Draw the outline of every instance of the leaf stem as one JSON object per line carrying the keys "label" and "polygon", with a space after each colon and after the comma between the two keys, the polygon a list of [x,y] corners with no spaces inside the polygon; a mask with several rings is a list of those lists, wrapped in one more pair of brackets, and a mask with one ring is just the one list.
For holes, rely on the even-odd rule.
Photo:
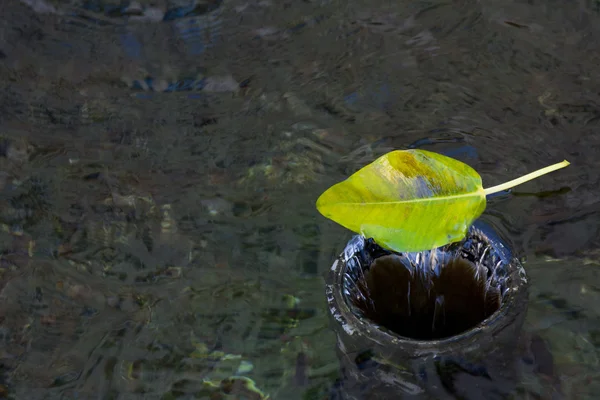
{"label": "leaf stem", "polygon": [[566,160],[546,167],[525,175],[521,177],[504,183],[499,185],[484,189],[485,196],[495,193],[506,190],[536,178],[567,166],[571,164]]}

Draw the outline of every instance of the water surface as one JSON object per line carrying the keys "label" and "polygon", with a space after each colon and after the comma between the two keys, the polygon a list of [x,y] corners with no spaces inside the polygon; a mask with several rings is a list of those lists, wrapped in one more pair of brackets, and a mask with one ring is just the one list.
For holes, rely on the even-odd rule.
{"label": "water surface", "polygon": [[492,198],[483,218],[497,228],[523,260],[533,283],[526,331],[542,338],[548,357],[523,376],[521,398],[541,398],[558,385],[566,399],[592,399],[598,393],[600,260],[599,212],[600,86],[600,5],[596,2],[462,0],[395,2],[378,1],[142,0],[130,3],[113,0],[5,0],[0,3],[0,266],[0,394],[15,399],[126,399],[225,398],[218,384],[232,375],[244,375],[273,399],[324,399],[339,375],[333,335],[325,306],[323,275],[351,234],[317,214],[313,203],[324,189],[391,149],[420,148],[444,153],[474,166],[488,187],[567,158],[572,166]]}

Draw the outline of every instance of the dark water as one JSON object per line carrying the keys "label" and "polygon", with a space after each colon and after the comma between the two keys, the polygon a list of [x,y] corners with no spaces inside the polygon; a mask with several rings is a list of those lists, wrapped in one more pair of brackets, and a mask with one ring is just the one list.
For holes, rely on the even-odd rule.
{"label": "dark water", "polygon": [[3,0],[0,4],[0,305],[0,395],[16,399],[120,399],[223,398],[261,398],[248,382],[229,385],[228,377],[242,374],[273,399],[323,399],[339,372],[323,291],[323,274],[351,234],[318,215],[313,202],[324,189],[391,149],[425,148],[466,161],[481,173],[487,187],[567,158],[573,165],[490,200],[484,218],[501,232],[524,259],[532,284],[526,330],[537,338],[530,345],[539,358],[521,383],[523,398],[546,398],[549,388],[560,386],[565,399],[596,399],[599,386],[600,310],[599,162],[600,136],[600,4],[596,1],[398,1],[142,0],[128,5],[118,0]]}

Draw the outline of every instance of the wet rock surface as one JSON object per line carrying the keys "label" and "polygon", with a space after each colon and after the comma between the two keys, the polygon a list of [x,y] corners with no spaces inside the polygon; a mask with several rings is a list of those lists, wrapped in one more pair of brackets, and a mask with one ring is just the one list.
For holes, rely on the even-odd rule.
{"label": "wet rock surface", "polygon": [[[524,268],[487,225],[477,221],[464,240],[435,250],[415,253],[395,253],[382,249],[371,239],[355,236],[348,244],[329,272],[326,293],[334,328],[338,334],[338,346],[351,398],[363,398],[371,396],[398,396],[402,398],[429,399],[453,396],[474,400],[484,395],[493,398],[511,398],[519,380],[519,348],[524,339],[522,328],[527,309],[528,283]],[[543,342],[531,340],[531,348],[548,370],[552,364],[551,357],[545,356]],[[377,374],[379,370],[386,371],[385,375]]]}

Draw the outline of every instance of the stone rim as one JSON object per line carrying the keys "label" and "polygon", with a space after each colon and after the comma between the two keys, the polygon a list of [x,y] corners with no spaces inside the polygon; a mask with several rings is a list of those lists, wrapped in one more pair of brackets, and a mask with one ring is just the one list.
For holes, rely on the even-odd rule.
{"label": "stone rim", "polygon": [[489,242],[492,248],[505,260],[507,271],[506,277],[508,289],[503,295],[500,308],[488,317],[472,328],[459,334],[445,338],[426,340],[415,339],[399,335],[382,326],[364,318],[357,316],[344,292],[344,282],[346,275],[348,254],[343,251],[330,268],[327,279],[326,294],[329,310],[332,318],[339,324],[346,335],[354,337],[362,336],[364,340],[380,346],[387,346],[391,345],[409,348],[415,356],[422,354],[433,353],[440,355],[453,353],[456,346],[464,347],[475,344],[480,337],[502,331],[515,320],[518,316],[526,311],[528,295],[528,283],[525,271],[519,260],[512,256],[507,246],[487,224],[477,221],[469,231],[469,238],[474,229],[481,233]]}

